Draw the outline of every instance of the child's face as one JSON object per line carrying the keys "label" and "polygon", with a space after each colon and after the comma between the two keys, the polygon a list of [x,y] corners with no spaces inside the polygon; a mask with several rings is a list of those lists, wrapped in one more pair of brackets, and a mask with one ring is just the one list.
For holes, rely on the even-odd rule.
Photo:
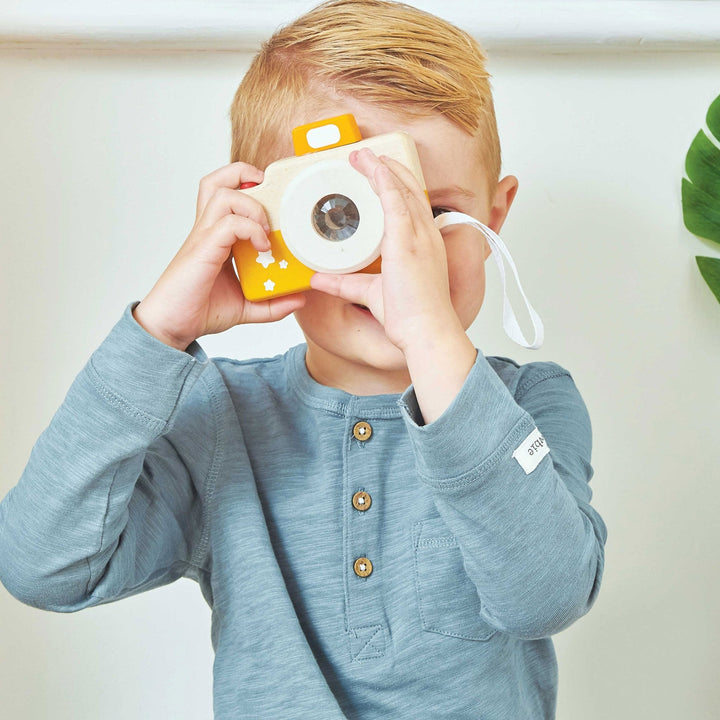
{"label": "child's face", "polygon": [[[350,112],[355,116],[364,138],[399,130],[409,133],[415,140],[432,209],[456,210],[474,217],[498,231],[506,212],[493,209],[495,190],[489,188],[476,140],[440,115],[410,120],[359,101],[343,99],[312,110],[312,117],[299,116],[297,125]],[[350,302],[310,289],[305,307],[295,312],[308,343],[307,366],[316,380],[361,395],[402,391],[409,384],[407,369],[402,352],[387,339],[382,326],[372,315]],[[484,264],[490,250],[482,234],[465,224],[443,231],[447,255],[449,283],[452,304],[465,330],[473,322],[483,302],[485,287]],[[288,140],[286,155],[293,154]]]}

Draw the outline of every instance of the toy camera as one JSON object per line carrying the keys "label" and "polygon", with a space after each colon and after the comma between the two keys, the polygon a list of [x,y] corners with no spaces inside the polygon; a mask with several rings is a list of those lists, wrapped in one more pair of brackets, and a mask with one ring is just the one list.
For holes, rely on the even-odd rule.
{"label": "toy camera", "polygon": [[380,201],[366,178],[351,166],[348,159],[353,150],[370,147],[376,155],[386,155],[399,161],[411,170],[424,189],[425,185],[415,145],[411,137],[403,132],[388,133],[363,140],[354,117],[347,114],[294,128],[292,136],[296,156],[279,160],[267,166],[262,184],[244,183],[240,189],[258,200],[265,208],[271,230],[269,237],[271,250],[258,253],[248,241],[238,241],[233,248],[233,256],[244,295],[250,302],[307,290],[310,286],[310,278],[316,272],[343,274],[359,271],[380,272],[380,248],[384,225],[384,216]]}

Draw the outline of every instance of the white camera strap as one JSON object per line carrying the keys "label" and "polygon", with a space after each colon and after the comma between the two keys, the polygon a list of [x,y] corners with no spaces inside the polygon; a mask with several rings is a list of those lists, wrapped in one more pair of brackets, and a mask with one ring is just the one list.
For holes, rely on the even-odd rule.
{"label": "white camera strap", "polygon": [[[497,264],[501,279],[504,299],[503,316],[503,327],[509,338],[521,346],[530,349],[538,349],[542,345],[544,338],[544,327],[541,319],[530,303],[522,287],[516,266],[508,249],[499,236],[491,229],[479,221],[466,214],[458,212],[449,212],[441,214],[435,218],[435,226],[439,229],[458,224],[468,224],[481,231],[489,243]],[[530,344],[521,330],[507,293],[505,268],[503,259],[506,259],[516,281],[518,288],[523,299],[532,322],[534,330],[534,339]]]}

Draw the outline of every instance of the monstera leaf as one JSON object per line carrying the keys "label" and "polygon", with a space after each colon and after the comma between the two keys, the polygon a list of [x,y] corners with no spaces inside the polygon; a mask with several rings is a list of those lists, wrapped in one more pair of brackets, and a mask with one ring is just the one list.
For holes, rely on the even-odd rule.
{"label": "monstera leaf", "polygon": [[[687,154],[685,168],[689,180],[682,178],[682,199],[684,223],[690,232],[720,245],[720,95],[710,105],[706,118],[707,127],[716,140],[717,146],[701,129],[693,140]],[[716,258],[697,256],[696,260],[701,274],[720,303],[720,259]]]}

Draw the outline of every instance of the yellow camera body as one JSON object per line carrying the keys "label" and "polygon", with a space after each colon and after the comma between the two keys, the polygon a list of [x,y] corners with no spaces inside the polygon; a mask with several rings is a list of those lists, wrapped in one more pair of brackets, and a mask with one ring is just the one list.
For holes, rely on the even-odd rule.
{"label": "yellow camera body", "polygon": [[366,178],[351,166],[348,159],[351,151],[369,147],[377,155],[386,155],[400,162],[412,171],[424,190],[425,185],[416,148],[411,137],[403,132],[388,133],[363,140],[353,116],[348,114],[298,127],[293,130],[293,142],[296,156],[279,160],[267,166],[263,183],[251,187],[243,185],[241,190],[259,201],[265,209],[271,230],[269,234],[271,250],[259,253],[248,240],[237,241],[233,248],[233,256],[244,296],[252,302],[303,291],[310,287],[310,279],[315,272],[343,274],[354,272],[380,272],[380,246],[384,228],[384,215],[380,201]]}

